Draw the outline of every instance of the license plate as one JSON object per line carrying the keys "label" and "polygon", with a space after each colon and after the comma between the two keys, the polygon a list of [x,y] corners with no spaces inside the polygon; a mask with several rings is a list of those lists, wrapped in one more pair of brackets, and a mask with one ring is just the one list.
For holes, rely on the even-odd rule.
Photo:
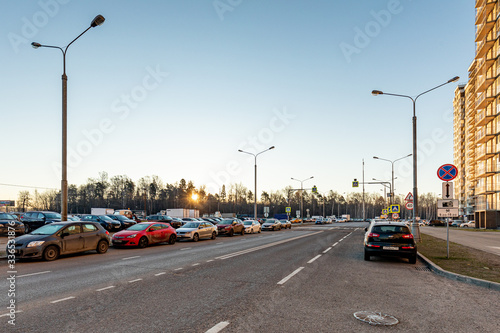
{"label": "license plate", "polygon": [[399,250],[399,249],[398,247],[388,246],[383,246],[383,249],[386,250]]}

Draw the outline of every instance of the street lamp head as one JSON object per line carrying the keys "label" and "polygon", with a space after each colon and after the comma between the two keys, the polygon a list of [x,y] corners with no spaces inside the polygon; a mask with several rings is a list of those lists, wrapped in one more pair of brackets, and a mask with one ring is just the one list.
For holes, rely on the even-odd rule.
{"label": "street lamp head", "polygon": [[34,49],[36,49],[42,46],[41,45],[41,44],[36,42],[32,42],[31,44]]}
{"label": "street lamp head", "polygon": [[272,146],[268,149],[270,150],[275,148],[275,146]]}
{"label": "street lamp head", "polygon": [[97,15],[92,21],[90,25],[91,28],[102,25],[104,23],[105,19],[102,15]]}
{"label": "street lamp head", "polygon": [[375,156],[373,156],[373,159],[379,159],[379,157]]}
{"label": "street lamp head", "polygon": [[238,149],[238,152],[244,152],[240,149]]}
{"label": "street lamp head", "polygon": [[372,95],[376,96],[378,95],[382,95],[383,93],[382,91],[376,90],[372,90]]}
{"label": "street lamp head", "polygon": [[455,82],[459,80],[459,76],[456,76],[454,77],[448,81],[448,83]]}

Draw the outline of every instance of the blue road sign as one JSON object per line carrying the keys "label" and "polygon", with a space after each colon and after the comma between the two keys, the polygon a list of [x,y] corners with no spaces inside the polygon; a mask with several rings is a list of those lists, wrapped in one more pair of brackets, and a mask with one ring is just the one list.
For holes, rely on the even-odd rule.
{"label": "blue road sign", "polygon": [[444,181],[450,181],[457,177],[458,172],[457,167],[451,164],[445,164],[438,168],[437,173],[438,178]]}

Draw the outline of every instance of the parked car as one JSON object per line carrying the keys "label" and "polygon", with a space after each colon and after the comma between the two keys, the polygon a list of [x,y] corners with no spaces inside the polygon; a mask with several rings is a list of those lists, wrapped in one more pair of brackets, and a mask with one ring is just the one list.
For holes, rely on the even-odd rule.
{"label": "parked car", "polygon": [[138,223],[134,220],[128,218],[127,216],[123,215],[107,214],[106,216],[112,219],[117,221],[121,224],[120,229],[121,230],[127,229],[128,228],[133,225],[137,224]]}
{"label": "parked car", "polygon": [[19,235],[21,235],[25,233],[25,228],[22,222],[19,221],[17,217],[8,213],[0,213],[0,234]]}
{"label": "parked car", "polygon": [[55,260],[61,255],[89,251],[95,250],[99,255],[107,252],[109,245],[109,232],[104,229],[101,225],[95,222],[85,221],[78,221],[76,222],[56,222],[45,225],[33,231],[29,234],[23,235],[15,238],[13,243],[9,243],[6,249],[8,254],[13,252],[17,258],[42,258],[47,261]]}
{"label": "parked car", "polygon": [[73,215],[68,215],[67,218],[68,221],[79,221],[81,220],[80,217]]}
{"label": "parked car", "polygon": [[177,237],[179,240],[183,239],[187,239],[192,240],[196,242],[201,238],[208,238],[215,239],[217,235],[217,227],[211,223],[206,221],[205,222],[197,221],[188,222],[181,227],[177,229]]}
{"label": "parked car", "polygon": [[242,222],[245,228],[245,232],[253,234],[254,233],[261,233],[261,225],[258,221],[254,220],[246,220]]}
{"label": "parked car", "polygon": [[281,227],[281,223],[279,220],[272,218],[268,218],[270,219],[266,219],[264,223],[262,225],[262,230],[273,230],[271,231],[281,230],[282,226]]}
{"label": "parked car", "polygon": [[297,218],[293,219],[289,222],[294,223],[301,223],[302,221],[302,219],[300,218]]}
{"label": "parked car", "polygon": [[389,256],[407,258],[411,264],[415,264],[417,257],[417,247],[413,235],[408,227],[403,223],[386,221],[388,222],[372,222],[369,227],[365,229],[364,246],[364,260],[369,261],[372,256]]}
{"label": "parked car", "polygon": [[460,225],[464,222],[461,220],[453,220],[450,225],[451,226],[456,227],[460,227]]}
{"label": "parked car", "polygon": [[114,234],[112,238],[113,247],[130,246],[136,246],[142,248],[144,248],[151,244],[167,242],[170,244],[175,244],[177,237],[176,231],[170,224],[162,222],[143,222],[130,226],[128,229],[120,231]]}
{"label": "parked car", "polygon": [[28,233],[44,225],[56,222],[61,222],[61,216],[59,213],[50,211],[30,211],[23,214],[20,221],[24,224],[25,228],[25,233]]}
{"label": "parked car", "polygon": [[172,217],[172,221],[170,223],[172,226],[173,227],[177,229],[184,225],[186,222],[181,219],[176,217]]}
{"label": "parked car", "polygon": [[225,234],[231,237],[235,234],[239,234],[244,235],[245,233],[245,227],[242,221],[238,219],[234,218],[227,218],[229,219],[224,219],[217,224],[218,234],[221,235]]}
{"label": "parked car", "polygon": [[465,222],[460,225],[461,228],[475,228],[475,221],[473,220],[471,221]]}
{"label": "parked car", "polygon": [[279,220],[281,224],[282,228],[286,229],[288,229],[286,228],[291,229],[292,226],[290,221],[285,219],[281,219],[283,220]]}
{"label": "parked car", "polygon": [[440,220],[432,220],[429,222],[429,226],[446,226],[446,223],[444,221]]}
{"label": "parked car", "polygon": [[98,222],[105,229],[110,232],[114,232],[119,231],[121,227],[121,223],[116,220],[114,220],[105,215],[92,215],[88,214],[90,215],[85,215],[81,217],[81,221],[89,221]]}

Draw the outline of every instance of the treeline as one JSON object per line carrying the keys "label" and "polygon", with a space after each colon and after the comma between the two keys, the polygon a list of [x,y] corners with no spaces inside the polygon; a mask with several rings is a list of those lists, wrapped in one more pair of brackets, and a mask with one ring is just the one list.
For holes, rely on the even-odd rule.
{"label": "treeline", "polygon": [[[254,208],[254,196],[253,192],[241,184],[230,184],[222,186],[219,193],[208,193],[204,184],[198,187],[191,181],[183,179],[173,184],[164,183],[158,176],[150,176],[144,177],[135,182],[126,175],[114,176],[110,178],[106,172],[100,172],[97,178],[89,178],[86,184],[68,186],[68,214],[79,214],[90,213],[92,207],[120,209],[127,208],[134,210],[145,210],[147,214],[154,214],[169,208],[186,208],[199,209],[201,214],[213,214],[216,210],[225,213],[234,213],[253,216]],[[316,194],[304,191],[303,198],[304,215],[309,211],[309,215],[335,215],[350,214],[352,218],[363,218],[363,198],[362,193],[356,192],[342,195],[335,191],[331,190],[320,194]],[[293,190],[291,186],[280,190],[268,192],[264,191],[258,197],[258,215],[263,216],[263,207],[269,207],[269,215],[284,213],[286,207],[291,207],[293,217],[300,208],[300,191]],[[35,210],[42,210],[61,211],[61,191],[49,190],[42,192],[35,192],[23,191],[19,192],[16,210],[20,211]],[[365,218],[372,218],[381,214],[382,209],[387,208],[387,203],[381,195],[373,193],[365,193]],[[421,218],[428,219],[436,218],[436,196],[432,194],[424,194],[419,196],[420,214]],[[404,208],[404,197],[396,197],[394,202],[402,205],[401,218],[411,218],[412,212]]]}

